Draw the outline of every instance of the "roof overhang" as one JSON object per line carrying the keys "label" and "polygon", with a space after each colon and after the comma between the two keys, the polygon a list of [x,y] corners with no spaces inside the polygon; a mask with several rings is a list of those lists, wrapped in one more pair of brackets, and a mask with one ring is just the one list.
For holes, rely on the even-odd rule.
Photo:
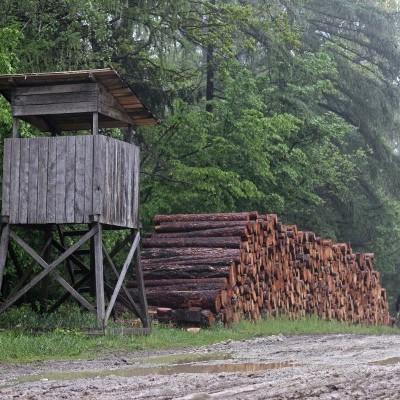
{"label": "roof overhang", "polygon": [[[112,68],[105,69],[99,69],[59,72],[15,74],[0,75],[0,92],[13,106],[13,93],[21,88],[44,87],[60,85],[92,83],[98,83],[112,99],[120,113],[115,115],[104,113],[99,113],[99,128],[125,127],[131,125],[135,127],[156,124],[156,120],[149,110],[145,107],[128,83]],[[41,130],[50,130],[65,131],[90,129],[92,121],[91,113],[84,110],[71,114],[64,114],[61,106],[60,111],[47,115],[21,115],[20,118],[29,122],[36,126]],[[118,115],[124,115],[123,121]]]}

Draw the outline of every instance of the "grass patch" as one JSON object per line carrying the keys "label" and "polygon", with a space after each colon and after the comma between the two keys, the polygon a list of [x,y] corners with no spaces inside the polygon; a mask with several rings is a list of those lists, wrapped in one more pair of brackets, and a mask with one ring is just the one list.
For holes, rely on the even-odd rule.
{"label": "grass patch", "polygon": [[[220,326],[204,329],[197,333],[190,333],[183,329],[169,327],[162,325],[154,325],[152,334],[147,336],[126,336],[120,335],[88,336],[83,333],[81,329],[95,325],[94,318],[91,314],[82,312],[75,307],[65,307],[59,312],[44,317],[37,315],[26,308],[22,307],[9,310],[0,317],[0,362],[25,362],[52,359],[81,358],[102,356],[107,354],[133,353],[138,350],[167,349],[206,345],[229,340],[242,340],[271,335],[284,334],[346,334],[396,334],[400,332],[398,328],[380,327],[365,327],[358,325],[345,324],[335,321],[327,322],[315,317],[311,317],[303,320],[290,320],[284,317],[266,319],[257,324],[247,321],[224,328]],[[40,327],[43,333],[36,333]]]}

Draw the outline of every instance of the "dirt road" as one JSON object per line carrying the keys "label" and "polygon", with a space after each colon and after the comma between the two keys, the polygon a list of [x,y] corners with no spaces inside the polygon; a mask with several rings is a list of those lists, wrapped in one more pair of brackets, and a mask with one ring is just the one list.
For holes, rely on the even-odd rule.
{"label": "dirt road", "polygon": [[0,364],[0,399],[159,399],[199,400],[204,399],[351,399],[400,399],[400,336],[326,335],[274,336],[238,342],[225,342],[210,346],[172,351],[142,352],[93,360],[46,362],[28,364]]}

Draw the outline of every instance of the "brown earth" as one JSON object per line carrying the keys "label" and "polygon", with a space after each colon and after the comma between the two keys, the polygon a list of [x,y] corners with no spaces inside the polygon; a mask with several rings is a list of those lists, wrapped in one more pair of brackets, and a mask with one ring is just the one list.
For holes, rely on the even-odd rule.
{"label": "brown earth", "polygon": [[170,351],[140,352],[92,360],[56,361],[25,364],[0,364],[0,399],[155,399],[239,399],[400,399],[400,336],[326,335],[283,336],[279,335],[238,342],[226,342],[208,346]]}

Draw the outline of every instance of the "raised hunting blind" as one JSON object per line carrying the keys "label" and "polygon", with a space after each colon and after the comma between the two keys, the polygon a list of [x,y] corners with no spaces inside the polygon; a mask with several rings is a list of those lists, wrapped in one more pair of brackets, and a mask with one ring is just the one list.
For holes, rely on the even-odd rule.
{"label": "raised hunting blind", "polygon": [[[116,303],[120,303],[135,313],[141,319],[144,330],[150,330],[150,323],[140,262],[139,179],[139,148],[133,144],[99,134],[101,128],[126,128],[126,138],[132,138],[134,127],[154,124],[155,120],[129,86],[113,68],[93,70],[29,74],[0,75],[0,92],[11,104],[13,123],[12,138],[5,139],[3,160],[2,215],[3,228],[0,247],[0,291],[8,254],[20,276],[20,281],[0,307],[0,314],[21,298],[32,288],[49,276],[63,286],[68,292],[51,308],[56,309],[70,294],[82,305],[96,315],[99,327],[104,329]],[[43,269],[35,275],[33,266],[27,270],[23,270],[10,243],[10,239],[32,257]],[[124,286],[124,279],[134,259],[136,277],[139,286],[138,305]],[[19,138],[19,119],[28,122],[44,132],[50,132],[51,136]],[[116,230],[129,230],[118,241],[114,240],[112,249],[108,250],[104,243],[104,233]],[[23,238],[33,231],[43,232],[40,249],[36,250]],[[116,255],[120,259],[124,248],[126,253],[120,269],[113,260]],[[93,306],[83,289],[88,290],[97,301]],[[81,133],[73,135],[60,134],[72,131]],[[91,135],[81,134],[83,130],[91,130]],[[59,274],[62,264],[67,273]],[[14,227],[19,227],[17,234]]]}

